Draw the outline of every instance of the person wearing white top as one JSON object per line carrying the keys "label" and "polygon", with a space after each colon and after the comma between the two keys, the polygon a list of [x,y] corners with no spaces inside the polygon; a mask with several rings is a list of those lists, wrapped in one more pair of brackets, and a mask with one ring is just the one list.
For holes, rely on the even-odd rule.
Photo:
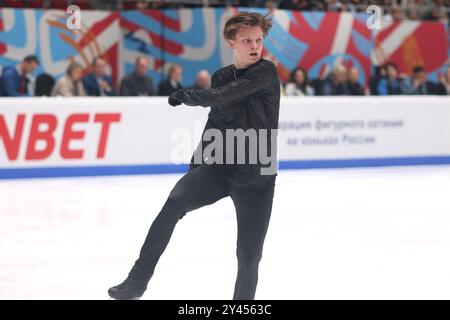
{"label": "person wearing white top", "polygon": [[306,96],[304,95],[310,96],[314,95],[314,89],[310,86],[306,70],[300,67],[298,67],[292,71],[290,76],[289,81],[286,85],[284,91],[286,96]]}
{"label": "person wearing white top", "polygon": [[85,96],[86,94],[83,86],[82,79],[82,71],[83,69],[81,65],[77,63],[71,63],[68,68],[65,75],[60,78],[56,83],[51,92],[51,96],[62,96],[66,97],[73,96]]}

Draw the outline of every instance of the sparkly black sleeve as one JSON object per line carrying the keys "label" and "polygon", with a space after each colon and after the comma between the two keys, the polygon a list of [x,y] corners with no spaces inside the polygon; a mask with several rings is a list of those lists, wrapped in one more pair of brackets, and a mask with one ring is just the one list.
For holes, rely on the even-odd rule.
{"label": "sparkly black sleeve", "polygon": [[[211,107],[228,105],[241,102],[250,98],[270,91],[272,86],[277,82],[278,76],[276,71],[276,67],[270,61],[263,61],[249,70],[239,78],[221,86],[215,87],[214,86],[210,89],[182,89],[173,93],[173,97],[186,105],[195,106]],[[220,84],[220,79],[217,80]]]}

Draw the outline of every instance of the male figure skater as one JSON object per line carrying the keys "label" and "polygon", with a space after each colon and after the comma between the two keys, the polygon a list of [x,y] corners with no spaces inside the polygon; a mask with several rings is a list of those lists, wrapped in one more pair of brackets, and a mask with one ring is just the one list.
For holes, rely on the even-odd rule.
{"label": "male figure skater", "polygon": [[[151,226],[138,258],[125,281],[109,289],[108,294],[115,299],[135,299],[142,296],[153,273],[156,265],[167,245],[177,222],[188,212],[213,203],[229,195],[234,202],[238,225],[237,250],[238,270],[233,299],[238,300],[250,300],[254,299],[258,279],[258,268],[262,255],[263,245],[270,218],[277,170],[271,174],[263,174],[262,169],[267,164],[260,161],[253,163],[227,163],[210,163],[207,157],[196,157],[197,151],[201,154],[208,145],[203,138],[192,158],[189,171],[176,184],[158,215]],[[263,137],[259,136],[259,142],[265,142],[269,145],[267,150],[271,150],[274,143],[272,139],[278,127],[280,92],[279,80],[275,64],[262,58],[263,38],[267,35],[272,23],[271,19],[258,13],[241,12],[229,19],[224,26],[223,34],[227,42],[234,52],[234,64],[220,69],[212,75],[212,89],[180,89],[169,96],[169,104],[173,106],[183,104],[195,106],[211,107],[204,133],[211,129],[225,133],[227,129],[267,131],[267,136]],[[252,145],[246,143],[244,154],[249,156]],[[276,151],[272,151],[272,157],[276,157]],[[224,147],[225,152],[231,152]]]}

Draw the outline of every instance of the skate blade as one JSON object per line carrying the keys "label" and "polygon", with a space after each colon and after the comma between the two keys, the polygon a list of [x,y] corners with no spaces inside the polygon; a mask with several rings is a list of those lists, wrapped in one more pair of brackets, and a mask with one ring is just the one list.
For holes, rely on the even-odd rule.
{"label": "skate blade", "polygon": [[[118,300],[125,300],[123,299],[114,299],[113,297],[109,297],[108,300],[115,300],[113,301]],[[140,300],[140,297],[136,297],[131,299],[125,299],[128,300]]]}

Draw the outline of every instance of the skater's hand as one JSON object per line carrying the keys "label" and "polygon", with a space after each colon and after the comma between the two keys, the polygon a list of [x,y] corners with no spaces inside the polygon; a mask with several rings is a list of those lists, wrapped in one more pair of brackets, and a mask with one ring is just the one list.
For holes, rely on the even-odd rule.
{"label": "skater's hand", "polygon": [[176,99],[174,95],[175,95],[176,92],[175,92],[171,94],[168,99],[168,103],[172,106],[174,107],[182,104],[181,103],[178,99]]}

